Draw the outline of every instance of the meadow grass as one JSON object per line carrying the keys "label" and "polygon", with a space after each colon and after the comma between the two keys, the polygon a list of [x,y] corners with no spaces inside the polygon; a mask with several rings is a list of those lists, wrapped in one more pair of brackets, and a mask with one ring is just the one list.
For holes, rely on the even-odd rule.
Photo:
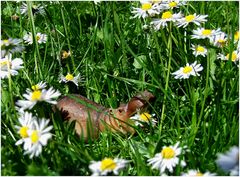
{"label": "meadow grass", "polygon": [[[47,34],[48,38],[46,44],[39,44],[35,40],[32,45],[25,45],[24,52],[14,54],[14,57],[22,58],[24,62],[24,68],[20,70],[18,75],[1,80],[1,175],[91,175],[89,165],[92,160],[98,161],[106,157],[117,157],[129,160],[128,167],[121,171],[119,175],[159,175],[159,171],[151,169],[151,166],[147,165],[147,160],[159,152],[163,146],[171,145],[179,141],[183,145],[188,146],[188,151],[181,157],[187,163],[186,167],[177,166],[171,175],[180,175],[190,169],[198,169],[203,172],[208,171],[221,175],[227,174],[218,168],[215,162],[218,153],[224,152],[234,145],[239,145],[239,121],[238,117],[239,89],[238,65],[230,61],[222,61],[217,59],[217,54],[224,50],[211,45],[203,39],[191,39],[192,30],[197,27],[193,25],[185,28],[178,28],[172,24],[158,31],[151,29],[143,29],[143,25],[149,23],[149,19],[132,18],[131,8],[139,6],[139,2],[103,2],[96,4],[92,1],[49,3],[51,2],[27,2],[28,9],[32,8],[33,4],[45,5],[45,15],[36,15],[30,9],[26,15],[20,14],[21,2],[1,1],[1,39],[16,38],[22,39],[27,32],[32,32],[34,36],[39,32]],[[116,108],[122,103],[126,103],[135,94],[146,89],[150,91],[156,96],[156,100],[148,107],[149,113],[156,113],[157,126],[135,127],[136,131],[134,135],[123,135],[119,133],[103,132],[98,139],[84,143],[74,131],[74,125],[63,121],[61,117],[55,111],[54,113],[50,104],[43,102],[38,103],[31,111],[39,117],[48,118],[53,126],[52,132],[53,136],[44,147],[40,156],[30,159],[28,155],[24,155],[23,147],[14,145],[19,138],[19,136],[15,127],[18,123],[18,113],[15,107],[17,100],[22,99],[26,89],[42,81],[57,89],[64,95],[71,93],[77,93],[105,106]],[[208,15],[208,21],[201,26],[206,28],[215,29],[219,28],[231,37],[238,30],[239,18],[238,2],[231,1],[209,2],[195,1],[179,8],[184,14],[195,13]],[[188,63],[192,63],[197,60],[204,68],[198,76],[187,79],[175,79],[172,73]],[[80,73],[83,79],[78,87],[71,83],[59,83],[59,75],[69,73],[75,74]],[[195,57],[190,49],[192,43],[200,43],[209,49],[206,57],[199,56]],[[71,51],[71,55],[63,60],[61,56],[63,50]],[[233,40],[230,40],[227,50],[231,51],[236,50]],[[13,14],[20,16],[17,20],[12,19]]]}

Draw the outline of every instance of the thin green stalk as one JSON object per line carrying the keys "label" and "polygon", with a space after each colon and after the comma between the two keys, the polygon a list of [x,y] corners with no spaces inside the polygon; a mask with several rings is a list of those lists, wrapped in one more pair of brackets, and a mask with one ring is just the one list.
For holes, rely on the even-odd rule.
{"label": "thin green stalk", "polygon": [[161,115],[160,130],[159,128],[160,134],[161,136],[162,126],[163,128],[163,124],[165,117],[165,113],[164,115],[166,104],[166,100],[168,87],[169,79],[171,65],[172,55],[172,33],[171,35],[172,29],[172,22],[169,27],[169,35],[167,49],[168,47],[168,52],[169,52],[168,54],[169,58],[168,63],[168,67],[166,81],[165,88],[165,92],[163,102]]}

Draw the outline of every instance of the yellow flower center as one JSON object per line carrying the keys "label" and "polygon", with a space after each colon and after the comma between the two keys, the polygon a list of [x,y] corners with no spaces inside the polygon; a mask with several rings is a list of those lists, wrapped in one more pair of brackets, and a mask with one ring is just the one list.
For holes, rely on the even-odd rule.
{"label": "yellow flower center", "polygon": [[31,139],[32,143],[34,143],[38,142],[39,138],[37,130],[34,130],[31,135]]}
{"label": "yellow flower center", "polygon": [[1,67],[8,66],[6,65],[10,65],[12,64],[8,61],[1,61],[0,64]]}
{"label": "yellow flower center", "polygon": [[38,85],[34,85],[30,88],[32,88],[32,90],[36,91],[40,89]]}
{"label": "yellow flower center", "polygon": [[141,6],[142,10],[146,10],[144,11],[151,9],[152,7],[151,3],[146,3],[142,4],[142,8]]}
{"label": "yellow flower center", "polygon": [[25,126],[21,127],[19,132],[21,137],[24,138],[28,137],[28,135],[27,131],[29,128]]}
{"label": "yellow flower center", "polygon": [[32,101],[36,101],[41,99],[42,92],[39,90],[34,90],[32,94],[31,99]]}
{"label": "yellow flower center", "polygon": [[235,32],[234,36],[234,40],[237,41],[239,40],[239,32],[237,32],[239,31]]}
{"label": "yellow flower center", "polygon": [[165,147],[167,148],[164,148],[161,152],[162,157],[166,159],[170,159],[174,157],[175,153],[173,149],[169,147]]}
{"label": "yellow flower center", "polygon": [[190,66],[186,66],[185,68],[184,66],[183,73],[185,74],[190,73],[192,71],[192,67]]}
{"label": "yellow flower center", "polygon": [[148,122],[150,120],[151,116],[149,113],[143,113],[140,115],[140,119],[143,121]]}
{"label": "yellow flower center", "polygon": [[9,41],[10,40],[6,39],[2,41],[5,43],[8,43]]}
{"label": "yellow flower center", "polygon": [[221,44],[222,45],[224,45],[225,41],[226,40],[221,39],[220,38],[217,42]]}
{"label": "yellow flower center", "polygon": [[171,8],[176,7],[177,6],[177,2],[170,2],[169,5]]}
{"label": "yellow flower center", "polygon": [[73,75],[72,75],[68,73],[65,77],[66,80],[70,81],[74,79]]}
{"label": "yellow flower center", "polygon": [[195,176],[203,176],[203,174],[201,172],[197,172]]}
{"label": "yellow flower center", "polygon": [[36,37],[37,42],[38,41],[39,41],[41,37],[38,35]]}
{"label": "yellow flower center", "polygon": [[208,36],[209,35],[213,32],[211,31],[213,30],[205,29],[202,31],[202,35]]}
{"label": "yellow flower center", "polygon": [[106,159],[102,160],[101,165],[101,167],[100,167],[102,171],[107,170],[114,170],[116,167],[117,166],[115,162],[110,158],[104,158]]}
{"label": "yellow flower center", "polygon": [[195,16],[193,15],[189,15],[185,17],[185,20],[188,22],[190,22],[194,20],[195,18]]}
{"label": "yellow flower center", "polygon": [[204,52],[205,51],[204,47],[200,46],[198,46],[196,50],[200,52]]}
{"label": "yellow flower center", "polygon": [[[234,61],[236,61],[237,57],[237,55],[234,51],[231,56],[231,60]],[[228,53],[226,57],[229,61],[229,59],[230,57]]]}
{"label": "yellow flower center", "polygon": [[168,19],[172,17],[172,13],[169,11],[165,12],[162,14],[162,19]]}

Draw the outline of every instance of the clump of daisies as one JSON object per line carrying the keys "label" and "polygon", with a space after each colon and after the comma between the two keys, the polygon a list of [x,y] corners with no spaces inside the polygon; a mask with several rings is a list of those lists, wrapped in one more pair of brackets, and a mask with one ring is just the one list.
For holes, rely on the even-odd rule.
{"label": "clump of daisies", "polygon": [[224,153],[220,153],[217,155],[217,159],[216,162],[219,167],[224,171],[227,173],[230,173],[231,176],[239,176],[239,147],[235,146],[232,146],[228,151]]}
{"label": "clump of daisies", "polygon": [[89,168],[92,172],[93,173],[92,176],[101,176],[106,175],[110,173],[113,173],[114,175],[118,175],[120,170],[122,170],[127,165],[128,161],[123,159],[117,158],[104,158],[103,160],[99,161],[91,161]]}
{"label": "clump of daisies", "polygon": [[[42,44],[42,43],[46,43],[47,39],[47,35],[46,34],[42,34],[38,32],[35,37],[37,42],[37,43]],[[33,35],[30,31],[29,33],[25,34],[23,38],[24,42],[28,44],[33,44],[34,38],[33,39]]]}
{"label": "clump of daisies", "polygon": [[49,120],[44,118],[40,119],[32,115],[32,113],[27,112],[23,112],[18,120],[20,125],[15,126],[19,135],[20,135],[21,139],[20,139],[14,144],[19,145],[23,144],[24,152],[25,150],[24,154],[29,154],[32,159],[35,155],[36,157],[40,155],[42,151],[42,147],[47,145],[48,140],[51,139],[52,135],[49,131],[54,127],[52,126],[48,126],[49,122]]}
{"label": "clump of daisies", "polygon": [[37,103],[38,102],[43,101],[47,102],[51,104],[57,104],[57,101],[54,99],[56,99],[62,94],[57,90],[53,89],[53,87],[51,87],[48,89],[45,88],[47,83],[41,82],[34,86],[32,86],[32,90],[28,88],[26,91],[28,93],[23,94],[24,100],[18,100],[16,103],[20,112],[25,110],[28,109],[32,109]]}
{"label": "clump of daisies", "polygon": [[20,58],[18,58],[12,59],[12,54],[10,53],[8,53],[5,57],[1,58],[0,61],[1,70],[0,75],[1,79],[8,78],[11,76],[9,75],[13,75],[13,76],[18,74],[18,70],[22,69],[23,67],[23,60]]}
{"label": "clump of daisies", "polygon": [[197,73],[203,70],[203,66],[202,68],[201,64],[197,64],[197,61],[195,61],[195,62],[191,64],[187,63],[185,67],[181,67],[180,69],[173,73],[172,74],[176,76],[173,78],[178,79],[187,79],[191,76],[199,76],[199,73]]}
{"label": "clump of daisies", "polygon": [[187,147],[179,147],[180,143],[178,141],[175,145],[165,146],[161,148],[163,149],[152,158],[148,159],[148,165],[151,165],[152,169],[156,169],[160,171],[160,175],[161,174],[167,171],[168,171],[173,174],[173,170],[177,165],[186,166],[186,165],[185,161],[180,159],[180,156],[184,153],[183,150]]}

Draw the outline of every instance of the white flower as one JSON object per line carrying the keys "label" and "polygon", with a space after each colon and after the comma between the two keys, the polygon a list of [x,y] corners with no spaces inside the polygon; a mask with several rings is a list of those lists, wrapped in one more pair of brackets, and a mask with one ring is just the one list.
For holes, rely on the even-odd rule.
{"label": "white flower", "polygon": [[40,81],[42,82],[37,83],[39,84],[34,85],[30,88],[33,88],[31,89],[35,91],[36,90],[41,90],[45,88],[46,88],[47,84],[46,86],[46,82]]}
{"label": "white flower", "polygon": [[159,14],[158,8],[157,8],[158,6],[154,4],[149,1],[142,1],[141,4],[141,8],[139,8],[133,7],[133,10],[131,11],[134,15],[133,18],[145,18],[150,16],[150,17],[155,15],[158,14]]}
{"label": "white flower", "polygon": [[141,113],[138,113],[131,117],[129,118],[135,121],[135,125],[138,126],[138,125],[143,126],[142,122],[143,123],[152,124],[153,126],[158,122],[152,118],[156,115],[154,114],[152,114],[152,115],[148,113],[144,112],[146,113],[139,114]]}
{"label": "white flower", "polygon": [[227,40],[227,35],[223,32],[221,32],[219,33],[211,38],[210,37],[210,42],[215,46],[220,47],[222,47],[226,44]]}
{"label": "white flower", "polygon": [[[37,33],[36,35],[36,39],[39,44],[44,43],[46,43],[47,39],[47,35],[45,34]],[[29,33],[24,35],[23,40],[24,38],[25,43],[32,44],[33,42],[33,36],[31,32],[29,32]]]}
{"label": "white flower", "polygon": [[193,35],[191,35],[192,37],[192,39],[203,39],[208,38],[211,40],[212,40],[211,38],[220,33],[221,32],[220,29],[214,30],[207,29],[203,28],[198,28],[195,30],[193,30]]}
{"label": "white flower", "polygon": [[[32,11],[33,15],[42,14],[40,15],[45,15],[45,13],[44,6],[42,6],[39,4],[37,5],[33,4],[32,7]],[[20,8],[20,13],[26,15],[28,15],[28,7],[26,3],[23,3],[21,7]]]}
{"label": "white flower", "polygon": [[25,144],[24,148],[25,152],[24,154],[30,154],[30,158],[34,157],[35,156],[39,156],[39,155],[42,151],[42,146],[46,146],[47,145],[47,141],[52,137],[52,135],[49,131],[54,127],[52,126],[48,126],[49,120],[45,119],[41,119],[39,123],[36,119],[34,122],[35,129],[28,130],[29,137],[25,139]]}
{"label": "white flower", "polygon": [[225,153],[220,153],[216,156],[218,156],[216,162],[219,167],[226,172],[230,172],[230,175],[234,175],[239,176],[239,147],[235,146],[233,146]]}
{"label": "white flower", "polygon": [[22,63],[23,65],[23,60],[20,58],[16,58],[12,60],[12,55],[10,52],[9,54],[4,57],[6,58],[2,58],[0,59],[0,63],[1,69],[0,76],[3,80],[3,78],[7,78],[11,75],[17,75],[18,73],[17,69],[18,70],[23,68]]}
{"label": "white flower", "polygon": [[177,71],[171,74],[175,75],[175,77],[173,78],[178,79],[183,79],[181,78],[185,79],[189,78],[191,75],[195,76],[199,76],[198,72],[202,71],[203,70],[203,66],[202,68],[201,64],[197,64],[197,61],[195,61],[195,62],[189,65],[188,62],[185,67],[182,67]]}
{"label": "white flower", "polygon": [[[21,45],[19,44],[23,41],[20,39],[16,39],[8,38],[10,39],[1,40],[1,51],[5,51],[6,54],[8,50],[9,52],[13,53],[16,52],[20,52],[24,50],[24,47]],[[2,55],[1,57],[3,57]]]}
{"label": "white flower", "polygon": [[193,45],[193,43],[191,49],[193,50],[193,54],[197,57],[199,55],[203,55],[201,56],[205,57],[207,53],[207,49],[203,46],[199,45]]}
{"label": "white flower", "polygon": [[29,137],[28,130],[31,130],[33,127],[33,123],[35,119],[36,118],[32,116],[32,113],[24,112],[20,115],[22,116],[17,120],[19,120],[20,126],[14,126],[17,128],[18,132],[21,137],[21,139],[16,142],[15,145],[19,145],[23,143],[24,143],[25,139]]}
{"label": "white flower", "polygon": [[[166,147],[166,146],[163,147],[161,152],[156,154],[155,155],[153,158],[148,159],[148,164],[151,165],[152,165],[152,169],[156,169],[160,170],[160,174],[161,173],[165,172],[166,169],[170,172],[172,173],[175,166],[180,163],[180,160],[178,156],[181,155],[182,151],[182,149],[181,147],[177,147],[179,146],[179,142],[177,142],[174,146],[170,146]],[[180,165],[183,166],[184,166],[187,164],[182,160]]]}
{"label": "white flower", "polygon": [[178,20],[176,23],[177,26],[179,27],[183,26],[184,29],[188,24],[189,26],[189,23],[193,23],[199,26],[201,25],[199,24],[207,21],[206,18],[209,15],[196,15],[196,13],[192,14],[191,14],[179,19]]}
{"label": "white flower", "polygon": [[216,174],[215,173],[205,172],[206,173],[201,173],[201,172],[197,170],[193,170],[191,169],[190,171],[189,169],[187,173],[184,173],[180,176],[215,176]]}
{"label": "white flower", "polygon": [[162,26],[163,28],[168,25],[167,24],[167,23],[173,21],[171,22],[176,22],[178,19],[182,17],[182,14],[180,12],[176,14],[172,14],[172,12],[171,11],[167,11],[163,13],[162,14],[161,19],[154,19],[150,24],[154,26],[152,27],[156,30],[159,30]]}
{"label": "white flower", "polygon": [[218,54],[217,57],[219,59],[227,61],[230,60],[230,57],[231,57],[231,61],[236,63],[239,59],[240,57],[240,52],[237,50],[236,50],[231,53],[231,56],[229,52],[226,56],[222,54]]}
{"label": "white flower", "polygon": [[169,9],[178,8],[181,6],[186,4],[186,1],[184,0],[163,0],[162,3],[163,6],[164,4],[165,8]]}
{"label": "white flower", "polygon": [[81,78],[79,73],[78,75],[74,77],[72,74],[69,73],[65,76],[61,75],[60,77],[60,81],[58,82],[65,82],[63,83],[72,82],[77,86],[78,86],[78,82],[79,84]]}
{"label": "white flower", "polygon": [[116,175],[118,175],[119,171],[120,170],[126,166],[127,161],[123,159],[114,158],[116,159],[114,159],[110,158],[106,158],[101,161],[92,161],[90,165],[89,166],[90,170],[93,172],[92,176],[97,176],[106,175],[111,172],[112,172]]}
{"label": "white flower", "polygon": [[53,100],[54,99],[55,99],[61,95],[59,91],[55,91],[52,87],[50,89],[46,90],[47,89],[39,90],[35,90],[31,91],[30,89],[27,89],[27,94],[23,94],[23,97],[27,100],[18,100],[16,103],[16,105],[20,107],[20,111],[19,109],[20,113],[22,110],[31,109],[36,105],[38,101],[43,101],[47,102],[51,104],[57,104],[57,101]]}

